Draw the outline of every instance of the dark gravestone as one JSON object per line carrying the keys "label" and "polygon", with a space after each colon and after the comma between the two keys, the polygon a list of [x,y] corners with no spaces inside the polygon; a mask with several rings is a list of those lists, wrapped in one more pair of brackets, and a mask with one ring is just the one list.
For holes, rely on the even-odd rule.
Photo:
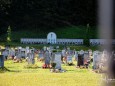
{"label": "dark gravestone", "polygon": [[77,66],[79,66],[79,67],[84,65],[84,54],[78,54],[78,59]]}
{"label": "dark gravestone", "polygon": [[50,55],[48,50],[47,50],[44,55],[45,63],[45,65],[50,65]]}
{"label": "dark gravestone", "polygon": [[4,56],[2,55],[0,55],[0,68],[3,68],[4,66]]}
{"label": "dark gravestone", "polygon": [[22,58],[26,58],[25,51],[21,51],[21,56]]}

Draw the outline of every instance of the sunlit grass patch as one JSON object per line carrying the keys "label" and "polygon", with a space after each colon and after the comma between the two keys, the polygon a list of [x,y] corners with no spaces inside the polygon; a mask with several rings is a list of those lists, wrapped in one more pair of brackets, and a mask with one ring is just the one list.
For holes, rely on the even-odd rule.
{"label": "sunlit grass patch", "polygon": [[101,74],[99,74],[92,72],[92,69],[80,69],[75,67],[77,63],[76,62],[75,60],[74,62],[75,66],[67,66],[63,64],[62,67],[63,69],[67,70],[66,72],[62,73],[52,73],[51,74],[50,69],[42,69],[41,67],[43,63],[41,62],[37,62],[37,61],[36,59],[36,64],[40,67],[36,69],[28,69],[24,68],[24,65],[27,65],[27,62],[23,61],[22,63],[13,63],[13,61],[11,60],[7,61],[5,61],[5,67],[11,71],[7,71],[3,73],[0,73],[0,86],[98,86],[100,83],[101,78]]}

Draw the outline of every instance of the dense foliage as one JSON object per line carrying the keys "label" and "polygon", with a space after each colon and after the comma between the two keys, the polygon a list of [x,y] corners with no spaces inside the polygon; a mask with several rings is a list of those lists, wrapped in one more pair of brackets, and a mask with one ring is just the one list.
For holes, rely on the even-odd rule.
{"label": "dense foliage", "polygon": [[54,29],[55,27],[72,26],[81,25],[85,25],[89,24],[92,25],[96,25],[96,18],[97,4],[96,0],[0,0],[0,35],[5,34],[9,25],[10,25],[13,31],[21,30],[25,29],[30,30],[28,29],[33,29],[37,31],[39,31],[41,28],[42,30],[49,29]]}

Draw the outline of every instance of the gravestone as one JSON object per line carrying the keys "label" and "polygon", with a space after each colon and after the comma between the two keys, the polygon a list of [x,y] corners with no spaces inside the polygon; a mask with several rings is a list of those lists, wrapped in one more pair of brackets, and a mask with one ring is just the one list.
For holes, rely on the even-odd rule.
{"label": "gravestone", "polygon": [[40,50],[38,54],[39,59],[43,59],[44,55],[43,56],[44,52],[45,51]]}
{"label": "gravestone", "polygon": [[26,51],[23,47],[21,50],[21,56],[22,58],[26,58]]}
{"label": "gravestone", "polygon": [[75,51],[74,56],[75,60],[78,60],[78,51]]}
{"label": "gravestone", "polygon": [[98,69],[99,67],[99,54],[96,50],[93,54],[93,69]]}
{"label": "gravestone", "polygon": [[62,56],[65,57],[66,55],[66,50],[62,50]]}
{"label": "gravestone", "polygon": [[21,49],[18,49],[17,56],[18,59],[21,59]]}
{"label": "gravestone", "polygon": [[86,60],[90,60],[89,53],[87,50],[85,53],[84,51],[84,62]]}
{"label": "gravestone", "polygon": [[13,48],[11,51],[11,56],[14,57],[15,55],[15,50]]}
{"label": "gravestone", "polygon": [[79,66],[79,67],[84,65],[84,54],[78,54],[78,57],[77,66]]}
{"label": "gravestone", "polygon": [[84,54],[84,64],[87,69],[90,63],[90,60],[89,51],[85,51]]}
{"label": "gravestone", "polygon": [[78,57],[77,66],[79,66],[79,67],[84,65],[84,51],[82,50],[78,53]]}
{"label": "gravestone", "polygon": [[2,55],[0,55],[0,68],[3,68],[4,66],[4,56]]}
{"label": "gravestone", "polygon": [[4,59],[7,60],[9,54],[9,50],[5,49],[5,51],[3,51]]}
{"label": "gravestone", "polygon": [[37,57],[38,61],[42,61],[43,63],[44,57],[44,53],[45,51],[41,49],[41,50],[38,51],[38,59]]}
{"label": "gravestone", "polygon": [[28,56],[28,60],[27,58],[28,64],[35,64],[35,59],[34,58],[35,56],[33,51],[31,50],[30,50],[27,56]]}
{"label": "gravestone", "polygon": [[57,52],[56,51],[54,58],[55,56],[54,61],[56,64],[55,69],[60,69],[61,71],[61,53]]}
{"label": "gravestone", "polygon": [[26,47],[25,54],[26,58],[27,56],[27,55],[29,52],[29,47]]}
{"label": "gravestone", "polygon": [[49,66],[50,64],[50,55],[48,50],[46,50],[44,54],[45,64],[45,65]]}
{"label": "gravestone", "polygon": [[73,63],[72,60],[72,55],[68,55],[67,58],[67,63]]}

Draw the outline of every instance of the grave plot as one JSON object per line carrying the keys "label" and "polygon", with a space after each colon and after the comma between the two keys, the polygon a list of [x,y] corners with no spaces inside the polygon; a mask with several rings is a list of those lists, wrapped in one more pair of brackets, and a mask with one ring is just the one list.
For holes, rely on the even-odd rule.
{"label": "grave plot", "polygon": [[16,49],[15,52],[15,56],[13,60],[14,60],[14,63],[17,63],[22,62],[21,55],[21,50],[20,49]]}
{"label": "grave plot", "polygon": [[[110,56],[108,52],[107,51],[103,51],[101,55],[99,66],[99,71],[100,73],[104,73],[105,72],[106,74],[108,67],[108,63]],[[112,54],[112,56],[113,56],[113,55]]]}
{"label": "grave plot", "polygon": [[3,51],[4,60],[7,60],[8,59],[9,51],[10,50],[6,49]]}
{"label": "grave plot", "polygon": [[87,50],[84,54],[84,64],[85,68],[89,68],[90,61],[89,52]]}
{"label": "grave plot", "polygon": [[63,64],[64,62],[65,57],[66,59],[66,50],[62,50],[62,57],[61,60]]}
{"label": "grave plot", "polygon": [[78,59],[78,51],[75,51],[74,56],[73,56],[75,61],[79,60]]}
{"label": "grave plot", "polygon": [[9,59],[13,60],[15,55],[15,50],[14,49],[10,49],[9,54]]}
{"label": "grave plot", "polygon": [[[70,56],[73,57],[74,56],[73,50],[71,50],[68,48],[68,50],[66,51],[66,58],[65,58],[65,63],[67,64],[67,58],[69,58]],[[69,57],[68,57],[69,56]]]}
{"label": "grave plot", "polygon": [[84,68],[84,54],[78,54],[77,67],[82,68]]}
{"label": "grave plot", "polygon": [[77,62],[77,67],[82,68],[84,68],[84,51],[82,49],[80,52],[79,50]]}
{"label": "grave plot", "polygon": [[43,68],[50,68],[50,54],[48,50],[46,50],[44,54],[44,63],[42,67]]}
{"label": "grave plot", "polygon": [[30,50],[27,56],[28,57],[27,60],[28,64],[33,64],[31,65],[35,64],[35,59],[34,58],[35,56],[33,51],[31,50]]}
{"label": "grave plot", "polygon": [[68,55],[67,58],[67,65],[71,66],[72,64],[73,66],[72,55]]}
{"label": "grave plot", "polygon": [[25,53],[26,58],[29,52],[29,47],[26,47],[25,52]]}
{"label": "grave plot", "polygon": [[95,51],[93,53],[93,69],[97,69],[98,67],[98,53],[99,52]]}
{"label": "grave plot", "polygon": [[99,72],[100,68],[101,61],[102,55],[102,53],[98,51],[95,51],[93,54],[93,69],[95,72]]}
{"label": "grave plot", "polygon": [[66,72],[62,69],[61,64],[61,52],[55,52],[57,53],[53,53],[53,55],[51,59],[51,65],[52,67],[51,72],[57,72],[55,73],[62,72]]}
{"label": "grave plot", "polygon": [[21,58],[24,58],[25,60],[26,56],[26,51],[23,47],[21,50]]}
{"label": "grave plot", "polygon": [[43,61],[44,59],[44,51],[42,50],[41,49],[38,53],[38,59],[39,61]]}

